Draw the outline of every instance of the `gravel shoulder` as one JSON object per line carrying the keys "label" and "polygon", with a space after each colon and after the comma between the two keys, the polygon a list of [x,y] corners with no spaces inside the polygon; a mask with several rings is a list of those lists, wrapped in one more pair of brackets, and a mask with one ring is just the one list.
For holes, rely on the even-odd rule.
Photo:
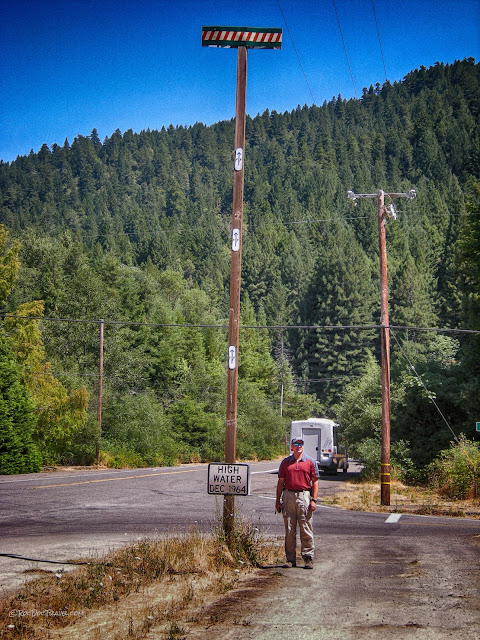
{"label": "gravel shoulder", "polygon": [[432,547],[418,539],[392,545],[392,538],[360,539],[338,536],[335,541],[336,555],[341,561],[326,558],[317,560],[313,572],[299,568],[286,570],[277,568],[263,569],[257,576],[258,583],[245,585],[204,609],[182,627],[188,640],[201,640],[208,631],[209,640],[299,640],[312,638],[334,640],[384,640],[385,636],[392,640],[418,639],[427,640],[451,639],[476,640],[480,637],[480,615],[477,604],[480,593],[479,553],[480,537],[470,539],[456,556],[449,553],[445,543]]}

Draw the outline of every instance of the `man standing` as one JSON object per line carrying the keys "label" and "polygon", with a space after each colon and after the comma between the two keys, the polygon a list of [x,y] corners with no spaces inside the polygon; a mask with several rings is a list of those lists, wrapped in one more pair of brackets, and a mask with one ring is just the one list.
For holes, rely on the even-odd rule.
{"label": "man standing", "polygon": [[285,528],[285,538],[286,568],[296,567],[296,530],[298,522],[300,532],[301,552],[305,565],[305,569],[313,569],[314,546],[312,520],[312,515],[316,508],[316,503],[318,492],[318,481],[314,462],[304,454],[304,440],[295,437],[292,441],[293,454],[283,460],[279,469],[276,496],[276,511],[283,513]]}

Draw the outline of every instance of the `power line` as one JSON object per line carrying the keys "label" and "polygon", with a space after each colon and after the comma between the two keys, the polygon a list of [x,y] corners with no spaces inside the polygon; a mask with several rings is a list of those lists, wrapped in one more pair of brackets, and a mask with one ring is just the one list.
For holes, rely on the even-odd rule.
{"label": "power line", "polygon": [[422,379],[416,370],[413,364],[408,357],[397,338],[394,332],[391,332],[391,334],[395,340],[400,350],[407,361],[410,367],[418,380],[427,393],[427,396],[433,404],[451,432],[453,434],[455,441],[459,442],[457,436],[455,433],[434,399],[433,395],[427,388],[424,383]]}
{"label": "power line", "polygon": [[[122,231],[108,234],[82,234],[78,236],[82,239],[105,238],[122,237],[126,236],[140,238],[167,235],[171,237],[172,233],[180,235],[186,233],[196,230],[203,230],[213,232],[219,229],[200,225],[193,225],[185,228],[178,227],[174,229],[163,230],[159,229],[153,231],[131,232]],[[310,219],[295,221],[290,221],[278,220],[278,223],[283,225],[302,224],[322,222],[328,222],[332,223],[344,220],[351,221],[370,218],[372,216],[356,216],[346,217],[342,216],[328,219]],[[261,227],[261,224],[255,224],[248,221],[248,215],[246,223],[249,230],[255,230]],[[224,228],[219,228],[224,233],[228,233],[228,229]],[[71,233],[76,237],[76,231],[71,230]],[[462,215],[460,214],[450,214],[453,215]],[[59,233],[56,237],[60,237]]]}
{"label": "power line", "polygon": [[355,99],[357,96],[356,88],[351,67],[349,60],[347,51],[343,34],[341,27],[340,21],[336,6],[335,0],[332,0],[335,12],[340,33],[347,62],[354,90]]}
{"label": "power line", "polygon": [[388,80],[383,51],[381,42],[379,29],[376,14],[374,0],[372,0],[372,5],[373,11],[376,27],[377,33],[380,49],[383,64],[385,75],[385,79],[387,83],[389,81]]}
{"label": "power line", "polygon": [[465,329],[459,328],[451,328],[429,327],[413,327],[397,325],[391,325],[385,328],[403,330],[411,330],[428,332],[451,333],[477,334],[480,334],[480,331],[476,330]]}
{"label": "power line", "polygon": [[[98,372],[88,373],[73,373],[61,371],[52,371],[50,372],[33,372],[31,375],[38,378],[51,375],[56,378],[66,377],[73,378],[89,378],[98,379],[99,375]],[[191,383],[183,381],[169,380],[168,386],[155,384],[152,390],[151,386],[149,390],[171,393],[173,388],[173,393],[179,391],[184,384],[189,384],[192,389]],[[211,383],[204,387],[197,389],[203,394],[210,390],[214,393],[223,390],[223,383]],[[128,375],[110,374],[102,374],[104,380],[128,380]],[[138,376],[135,372],[136,379],[146,383],[151,382],[151,377]],[[129,371],[126,374],[133,372]],[[129,386],[130,390],[133,387]]]}
{"label": "power line", "polygon": [[[123,231],[106,234],[77,234],[77,230],[69,230],[74,240],[77,236],[82,239],[107,238],[124,237],[124,236],[140,238],[148,237],[149,238],[159,235],[169,235],[170,237],[174,234],[180,235],[195,230],[203,230],[212,232],[220,230],[224,235],[228,234],[228,228],[210,227],[199,224],[190,226],[183,228],[179,227],[167,230],[157,229],[152,231],[132,232]],[[277,220],[278,224],[285,225],[315,224],[318,223],[334,223],[342,221],[352,221],[369,219],[373,216],[341,216],[332,218],[316,219],[318,218],[291,221]],[[463,217],[466,219],[480,215],[480,212],[469,212],[453,213],[453,212],[441,217]],[[254,230],[261,228],[261,224],[256,224],[248,221],[247,215],[247,230]],[[48,233],[49,237],[63,237],[61,233],[55,234]]]}
{"label": "power line", "polygon": [[276,0],[281,13],[291,41],[298,61],[304,77],[306,83],[309,91],[312,98],[313,104],[316,105],[315,99],[312,91],[305,71],[301,61],[290,30],[279,0]]}
{"label": "power line", "polygon": [[359,375],[347,374],[342,376],[329,377],[319,378],[306,378],[308,379],[300,378],[293,378],[292,382],[298,385],[329,382],[355,378],[362,377]]}
{"label": "power line", "polygon": [[[286,325],[240,325],[240,329],[285,330],[335,331],[338,330],[368,330],[391,329],[446,333],[472,334],[476,335],[480,334],[480,330],[467,329],[461,328],[437,327],[423,327],[396,325],[390,325],[386,327],[380,324],[348,325]],[[188,329],[195,328],[228,329],[228,324],[204,324],[139,322],[115,320],[104,320],[104,325],[121,326],[134,326],[160,328],[179,328]],[[43,321],[66,322],[92,324],[98,325],[101,320],[95,319],[82,319],[30,316],[23,316],[4,312],[0,315],[0,319],[10,318]]]}
{"label": "power line", "polygon": [[344,220],[350,221],[353,220],[368,219],[372,216],[355,216],[353,217],[330,218],[328,219],[310,219],[294,221],[281,221],[281,224],[288,225],[310,224],[315,223],[325,223],[323,222],[331,223],[338,222]]}

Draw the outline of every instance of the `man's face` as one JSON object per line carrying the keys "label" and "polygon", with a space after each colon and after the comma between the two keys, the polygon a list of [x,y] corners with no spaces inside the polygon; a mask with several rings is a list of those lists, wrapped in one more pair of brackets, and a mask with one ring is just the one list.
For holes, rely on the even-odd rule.
{"label": "man's face", "polygon": [[304,444],[302,440],[297,440],[292,443],[293,451],[295,458],[299,458],[302,456],[303,452]]}

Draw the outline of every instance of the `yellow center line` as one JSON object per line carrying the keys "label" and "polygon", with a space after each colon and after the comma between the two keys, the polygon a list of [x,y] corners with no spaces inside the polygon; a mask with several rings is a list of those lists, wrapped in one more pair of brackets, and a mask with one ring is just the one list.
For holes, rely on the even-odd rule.
{"label": "yellow center line", "polygon": [[55,488],[60,487],[71,486],[75,486],[94,483],[106,482],[135,479],[147,477],[156,476],[176,474],[194,472],[192,471],[198,470],[198,466],[196,469],[192,469],[179,471],[161,472],[137,475],[121,477],[106,478],[84,481],[66,483],[58,484],[40,485],[31,487],[34,489]]}
{"label": "yellow center line", "polygon": [[[396,523],[403,526],[407,525],[408,526],[427,526],[444,527],[448,527],[461,526],[459,522],[447,523],[422,522],[406,522],[401,520]],[[472,525],[468,524],[467,527],[469,526],[474,527],[474,519],[465,519],[461,521],[461,524],[468,523],[472,522]],[[441,518],[443,516],[419,516],[424,517]],[[410,515],[415,515],[413,514],[407,514]]]}

